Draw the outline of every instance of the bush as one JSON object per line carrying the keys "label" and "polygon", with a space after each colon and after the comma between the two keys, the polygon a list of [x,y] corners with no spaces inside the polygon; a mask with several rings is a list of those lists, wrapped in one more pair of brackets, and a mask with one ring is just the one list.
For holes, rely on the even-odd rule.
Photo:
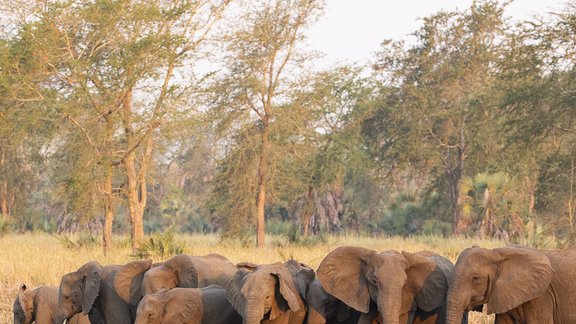
{"label": "bush", "polygon": [[441,236],[446,237],[450,235],[452,227],[451,228],[451,223],[435,219],[429,219],[424,221],[422,228],[423,235]]}
{"label": "bush", "polygon": [[176,255],[183,253],[185,244],[175,239],[175,233],[172,229],[165,232],[154,234],[142,243],[142,244],[132,256],[137,259],[158,258],[163,260]]}
{"label": "bush", "polygon": [[5,234],[9,231],[11,227],[11,223],[9,219],[8,218],[0,217],[0,236]]}
{"label": "bush", "polygon": [[69,236],[63,235],[59,236],[55,234],[55,238],[66,248],[71,249],[77,249],[85,247],[94,247],[100,245],[100,242],[98,238],[94,236],[90,233],[80,233],[76,241],[72,240]]}
{"label": "bush", "polygon": [[294,224],[288,221],[274,220],[272,221],[267,222],[266,227],[266,233],[272,235],[287,236],[293,230]]}

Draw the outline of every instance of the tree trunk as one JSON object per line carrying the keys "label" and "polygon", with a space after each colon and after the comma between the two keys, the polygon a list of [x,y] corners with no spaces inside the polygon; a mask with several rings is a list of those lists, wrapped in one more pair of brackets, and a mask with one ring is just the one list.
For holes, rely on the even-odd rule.
{"label": "tree trunk", "polygon": [[104,255],[106,256],[111,249],[112,243],[112,226],[114,217],[113,204],[113,197],[112,178],[113,176],[112,171],[112,167],[109,163],[106,168],[107,168],[104,183],[104,213],[105,217],[103,235],[103,243]]}
{"label": "tree trunk", "polygon": [[256,205],[257,207],[257,248],[264,248],[265,244],[265,213],[266,191],[266,177],[267,169],[268,145],[269,140],[268,135],[268,121],[266,117],[263,121],[263,127],[261,137],[261,149],[258,167],[258,188]]}
{"label": "tree trunk", "polygon": [[457,235],[463,233],[467,225],[462,219],[461,215],[462,207],[462,203],[460,197],[460,184],[464,170],[466,152],[466,146],[464,142],[464,136],[462,130],[460,146],[457,148],[456,163],[455,167],[450,167],[450,163],[448,160],[447,163],[446,172],[448,176],[453,215],[453,234]]}
{"label": "tree trunk", "polygon": [[[8,188],[8,182],[5,178],[1,183],[0,188],[0,208],[1,216],[6,219],[10,216],[10,205],[8,195],[9,197]],[[0,145],[0,168],[4,166],[5,156],[5,152],[4,148]]]}
{"label": "tree trunk", "polygon": [[309,234],[309,230],[310,226],[311,218],[315,212],[314,211],[314,196],[313,187],[309,185],[308,191],[304,199],[303,209],[302,212],[302,216],[303,236],[308,238]]}
{"label": "tree trunk", "polygon": [[0,205],[1,213],[2,217],[7,218],[10,216],[10,212],[8,198],[8,184],[6,180],[5,179],[2,183],[0,191]]}
{"label": "tree trunk", "polygon": [[[124,116],[123,120],[125,128],[127,154],[125,156],[123,160],[123,165],[126,171],[127,183],[127,193],[128,207],[132,229],[131,235],[132,239],[132,247],[134,251],[139,248],[144,239],[143,222],[143,215],[147,197],[145,177],[147,161],[143,160],[140,167],[140,173],[137,172],[136,165],[136,149],[138,145],[131,122],[132,106],[132,90],[128,90],[123,100]],[[145,155],[152,149],[145,147],[146,152]],[[146,144],[151,145],[147,137]],[[149,134],[143,136],[151,136]]]}

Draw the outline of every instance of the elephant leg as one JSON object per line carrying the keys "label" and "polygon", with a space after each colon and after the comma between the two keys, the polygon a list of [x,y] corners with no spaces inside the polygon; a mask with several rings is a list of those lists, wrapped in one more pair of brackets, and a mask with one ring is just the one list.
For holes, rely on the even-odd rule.
{"label": "elephant leg", "polygon": [[362,313],[358,321],[358,324],[374,324],[378,323],[378,312],[371,312],[369,313]]}
{"label": "elephant leg", "polygon": [[554,299],[550,294],[545,294],[542,296],[534,299],[528,302],[523,304],[519,307],[523,310],[525,321],[525,323],[552,324],[554,323]]}
{"label": "elephant leg", "polygon": [[510,314],[506,313],[502,314],[496,314],[495,319],[495,324],[518,324],[518,323]]}
{"label": "elephant leg", "polygon": [[[431,324],[444,323],[443,321],[439,321],[438,315],[436,314],[434,314],[424,318],[420,317],[415,317],[413,321],[411,322],[407,322],[405,323],[424,324]],[[400,323],[404,323],[406,322],[402,322]]]}

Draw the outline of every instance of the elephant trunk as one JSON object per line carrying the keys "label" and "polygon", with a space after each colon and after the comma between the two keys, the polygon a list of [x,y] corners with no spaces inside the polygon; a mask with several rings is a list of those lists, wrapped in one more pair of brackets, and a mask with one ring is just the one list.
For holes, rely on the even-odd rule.
{"label": "elephant trunk", "polygon": [[447,324],[461,324],[463,320],[463,316],[467,310],[466,308],[470,301],[470,289],[465,288],[460,279],[455,277],[452,282],[452,284],[448,292],[447,302],[446,321]]}
{"label": "elephant trunk", "polygon": [[258,298],[248,298],[246,301],[246,312],[244,320],[244,324],[259,324],[264,317],[265,311],[263,304]]}
{"label": "elephant trunk", "polygon": [[465,311],[464,308],[459,308],[451,307],[447,309],[446,322],[448,324],[458,324],[462,323],[463,317]]}
{"label": "elephant trunk", "polygon": [[401,309],[400,300],[401,292],[397,293],[392,292],[384,293],[384,294],[378,298],[378,307],[380,314],[382,324],[399,324],[400,318],[400,307]]}
{"label": "elephant trunk", "polygon": [[67,318],[63,315],[59,313],[58,313],[55,318],[54,318],[52,323],[55,324],[59,324],[68,323],[68,322]]}

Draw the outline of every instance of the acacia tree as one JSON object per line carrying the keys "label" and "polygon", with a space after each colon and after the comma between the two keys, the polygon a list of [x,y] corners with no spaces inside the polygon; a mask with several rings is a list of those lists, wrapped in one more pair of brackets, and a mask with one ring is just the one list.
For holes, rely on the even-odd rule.
{"label": "acacia tree", "polygon": [[53,4],[33,26],[39,40],[35,52],[46,59],[46,65],[52,72],[51,87],[58,86],[61,96],[56,104],[59,111],[80,134],[82,139],[93,152],[86,157],[98,169],[96,173],[105,213],[104,245],[107,250],[110,245],[113,215],[112,199],[114,194],[121,194],[127,203],[132,231],[133,249],[137,248],[143,240],[143,215],[147,200],[147,187],[154,146],[160,128],[185,106],[180,101],[192,85],[177,83],[175,73],[192,73],[193,62],[201,56],[201,48],[215,23],[221,18],[222,12],[229,4],[229,0],[169,1],[99,1],[78,4],[74,3]]}
{"label": "acacia tree", "polygon": [[510,53],[503,78],[507,96],[504,102],[508,122],[506,126],[508,147],[514,150],[514,156],[529,155],[525,152],[535,152],[531,159],[535,165],[532,174],[535,178],[531,198],[531,205],[542,219],[546,219],[548,229],[568,233],[572,242],[576,237],[575,225],[576,195],[574,189],[574,177],[576,149],[576,112],[574,108],[576,71],[576,60],[574,23],[576,16],[576,3],[568,3],[563,10],[552,15],[549,20],[536,20],[522,26],[525,27],[515,34],[515,51]]}
{"label": "acacia tree", "polygon": [[373,108],[370,103],[374,100],[375,85],[370,78],[363,77],[361,68],[350,66],[341,66],[328,71],[324,71],[317,74],[311,86],[298,93],[296,102],[302,102],[309,112],[305,118],[307,126],[299,129],[300,135],[306,139],[302,144],[298,155],[305,158],[294,164],[291,160],[283,161],[285,168],[290,168],[287,176],[301,181],[300,192],[290,197],[290,210],[302,224],[303,235],[308,236],[310,232],[317,234],[322,229],[327,229],[333,232],[340,231],[345,199],[354,196],[345,207],[356,215],[375,208],[374,204],[365,204],[371,197],[378,201],[378,195],[374,192],[364,192],[365,183],[355,188],[355,183],[360,182],[362,177],[368,173],[374,174],[370,168],[371,164],[363,144],[362,123]]}
{"label": "acacia tree", "polygon": [[460,234],[466,226],[461,219],[460,181],[466,173],[467,158],[474,154],[485,153],[480,140],[485,134],[489,134],[494,115],[491,92],[497,73],[498,58],[502,52],[505,24],[503,17],[504,6],[494,1],[474,3],[467,12],[442,12],[424,19],[423,27],[415,33],[418,43],[404,50],[402,45],[397,43],[385,43],[377,67],[386,77],[388,83],[394,88],[392,104],[381,110],[381,114],[389,114],[386,120],[393,120],[401,134],[393,139],[395,151],[406,151],[402,154],[405,164],[421,163],[430,170],[432,175],[445,179],[452,215],[453,231]]}
{"label": "acacia tree", "polygon": [[46,97],[38,91],[38,85],[46,76],[46,71],[41,68],[41,62],[32,55],[30,40],[23,31],[23,35],[6,36],[0,42],[0,215],[6,220],[13,223],[18,223],[23,230],[32,225],[30,217],[26,216],[45,206],[34,206],[32,202],[33,197],[30,193],[39,189],[44,183],[43,175],[44,161],[46,157],[45,151],[54,133],[55,129],[51,119],[53,115],[43,101]]}
{"label": "acacia tree", "polygon": [[252,195],[255,202],[257,237],[257,247],[263,247],[265,236],[265,211],[268,187],[275,172],[271,134],[272,124],[276,123],[276,111],[287,103],[290,87],[297,86],[295,76],[310,57],[299,46],[304,38],[303,30],[320,15],[324,1],[308,0],[260,0],[246,2],[244,8],[248,10],[241,15],[238,26],[233,27],[235,31],[228,37],[228,53],[225,59],[228,71],[221,84],[226,97],[219,100],[218,113],[220,120],[234,118],[231,123],[233,132],[239,130],[250,137],[257,136],[258,141],[250,140],[252,146],[243,148],[252,152],[256,161],[255,186],[245,187],[244,195]]}

